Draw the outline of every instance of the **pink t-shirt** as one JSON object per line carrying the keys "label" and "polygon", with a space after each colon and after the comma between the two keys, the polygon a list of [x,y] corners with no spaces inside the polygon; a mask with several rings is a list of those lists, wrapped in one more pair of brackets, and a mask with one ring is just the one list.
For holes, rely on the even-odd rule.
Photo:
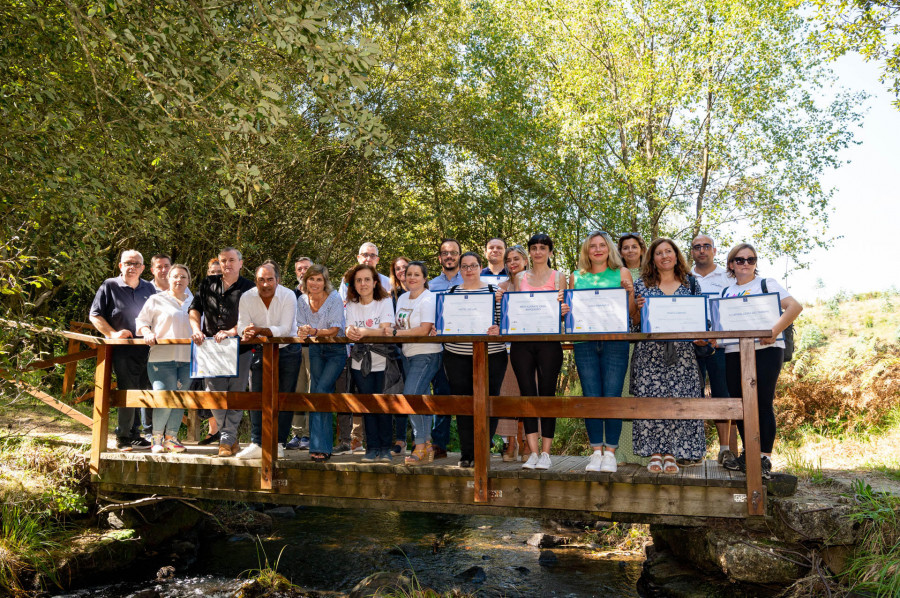
{"label": "pink t-shirt", "polygon": [[557,290],[556,283],[558,276],[558,271],[554,270],[551,270],[551,275],[549,278],[547,283],[540,287],[533,287],[528,282],[527,273],[519,283],[518,291],[540,291]]}

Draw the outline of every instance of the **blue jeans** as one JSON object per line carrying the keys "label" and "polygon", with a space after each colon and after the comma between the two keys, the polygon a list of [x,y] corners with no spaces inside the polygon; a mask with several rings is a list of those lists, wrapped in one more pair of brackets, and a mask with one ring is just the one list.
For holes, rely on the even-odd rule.
{"label": "blue jeans", "polygon": [[[581,382],[583,397],[621,397],[629,360],[629,343],[625,341],[589,341],[574,344],[574,358]],[[615,449],[618,445],[622,428],[622,419],[610,419],[585,418],[585,424],[590,444],[596,448],[604,446]]]}
{"label": "blue jeans", "polygon": [[[430,394],[430,383],[442,363],[442,352],[415,355],[410,357],[402,356],[405,374],[403,394],[420,394],[425,395]],[[412,424],[415,444],[423,444],[431,440],[432,415],[410,415],[409,418]]]}
{"label": "blue jeans", "polygon": [[[190,362],[164,361],[166,362],[149,362],[147,368],[148,374],[153,390],[188,390],[190,383]],[[154,435],[167,435],[176,437],[181,425],[184,410],[171,408],[153,408],[152,413],[152,427]]]}
{"label": "blue jeans", "polygon": [[[279,384],[278,392],[295,392],[300,366],[302,345],[292,344],[279,349],[278,362],[278,376]],[[251,358],[250,373],[250,392],[262,392],[262,349],[260,345]],[[279,411],[277,435],[278,442],[284,444],[287,440],[293,418],[293,411]],[[257,410],[250,410],[251,432],[251,442],[261,446],[262,440],[262,412]]]}
{"label": "blue jeans", "polygon": [[[450,431],[452,419],[452,415],[434,415],[434,427],[432,431],[432,436],[434,444],[439,447],[446,450],[450,437]],[[443,367],[439,367],[437,372],[432,380],[433,392],[434,395],[447,395],[451,394],[449,381]]]}
{"label": "blue jeans", "polygon": [[724,348],[718,347],[712,355],[697,359],[700,373],[701,388],[705,390],[705,382],[708,373],[710,384],[710,390],[712,398],[727,398],[730,396],[728,391],[726,377],[725,352]]}
{"label": "blue jeans", "polygon": [[[392,440],[392,414],[363,414],[367,451],[390,451]],[[358,393],[363,394],[375,394],[383,392],[385,371],[371,371],[367,377],[362,375],[361,370],[351,368],[351,375]]]}
{"label": "blue jeans", "polygon": [[[335,393],[335,384],[342,372],[347,360],[347,351],[345,345],[328,345],[310,344],[309,349],[310,379],[310,393]],[[334,434],[333,423],[333,413],[317,412],[309,412],[310,453],[332,454]]]}

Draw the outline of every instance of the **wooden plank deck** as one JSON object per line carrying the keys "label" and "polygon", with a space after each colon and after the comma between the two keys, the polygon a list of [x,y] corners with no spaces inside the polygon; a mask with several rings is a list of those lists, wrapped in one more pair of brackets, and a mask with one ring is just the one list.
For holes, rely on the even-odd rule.
{"label": "wooden plank deck", "polygon": [[262,487],[259,471],[260,461],[215,457],[216,447],[189,446],[188,453],[156,455],[148,452],[103,452],[99,483],[101,491],[198,497],[284,504],[461,513],[479,513],[512,516],[578,517],[583,515],[629,521],[663,521],[680,517],[719,518],[746,518],[746,477],[724,470],[713,460],[683,470],[676,476],[652,474],[637,464],[620,464],[617,473],[585,472],[588,456],[553,456],[553,466],[547,471],[522,469],[520,462],[505,463],[497,456],[491,457],[488,472],[489,502],[474,502],[474,470],[457,467],[458,454],[425,465],[412,467],[395,458],[393,463],[362,463],[360,455],[337,456],[323,464],[311,462],[307,451],[288,451],[285,458],[277,460],[271,491]]}

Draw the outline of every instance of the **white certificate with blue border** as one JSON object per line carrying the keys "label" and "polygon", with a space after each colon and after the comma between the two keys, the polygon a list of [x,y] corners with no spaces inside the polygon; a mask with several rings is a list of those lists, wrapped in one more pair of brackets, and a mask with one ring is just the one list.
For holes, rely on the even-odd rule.
{"label": "white certificate with blue border", "polygon": [[[771,330],[781,316],[782,312],[781,308],[780,293],[773,293],[739,296],[725,298],[719,297],[710,299],[712,329],[719,331],[759,330]],[[718,342],[724,345],[737,344],[739,339],[723,339]],[[783,341],[783,334],[778,336],[776,340]]]}
{"label": "white certificate with blue border", "polygon": [[561,330],[561,305],[558,299],[558,291],[536,291],[510,292],[504,293],[502,299],[501,334],[559,334]]}
{"label": "white certificate with blue border", "polygon": [[565,291],[565,302],[570,306],[570,310],[565,319],[565,326],[566,332],[571,334],[598,333],[629,333],[628,292],[623,288],[599,288],[597,289],[570,289]]}
{"label": "white certificate with blue border", "polygon": [[487,292],[466,292],[458,289],[453,293],[444,293],[437,296],[436,305],[436,319],[435,326],[439,335],[487,335],[487,331],[494,323],[493,317],[494,313],[495,294]]}
{"label": "white certificate with blue border", "polygon": [[641,313],[641,331],[647,333],[663,333],[702,332],[708,330],[707,317],[707,298],[702,295],[676,295],[672,296],[654,296],[646,297]]}
{"label": "white certificate with blue border", "polygon": [[238,377],[239,343],[239,338],[235,336],[224,339],[219,343],[213,338],[206,338],[202,344],[198,345],[192,341],[191,346],[190,378]]}

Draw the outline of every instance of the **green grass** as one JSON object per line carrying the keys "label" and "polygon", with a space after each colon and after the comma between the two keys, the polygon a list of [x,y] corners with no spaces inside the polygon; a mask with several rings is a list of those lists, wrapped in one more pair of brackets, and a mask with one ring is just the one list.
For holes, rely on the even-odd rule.
{"label": "green grass", "polygon": [[858,480],[853,487],[853,499],[856,505],[850,517],[853,521],[863,525],[862,540],[854,554],[848,561],[846,572],[851,590],[860,594],[874,596],[878,598],[891,598],[900,596],[900,497],[874,492],[868,484]]}

